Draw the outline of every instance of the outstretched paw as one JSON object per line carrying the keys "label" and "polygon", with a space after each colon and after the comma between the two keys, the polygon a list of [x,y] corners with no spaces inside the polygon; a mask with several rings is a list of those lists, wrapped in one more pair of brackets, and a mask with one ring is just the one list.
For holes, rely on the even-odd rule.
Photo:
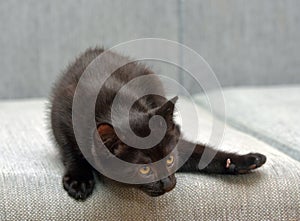
{"label": "outstretched paw", "polygon": [[226,168],[230,174],[242,174],[247,173],[254,169],[261,167],[266,161],[266,156],[263,155],[258,153],[248,153],[250,154],[243,155],[238,157],[234,159],[228,158],[226,162]]}
{"label": "outstretched paw", "polygon": [[94,179],[93,177],[85,178],[74,177],[74,176],[66,174],[63,178],[63,185],[65,190],[67,191],[69,195],[77,200],[84,200],[92,193],[95,183]]}

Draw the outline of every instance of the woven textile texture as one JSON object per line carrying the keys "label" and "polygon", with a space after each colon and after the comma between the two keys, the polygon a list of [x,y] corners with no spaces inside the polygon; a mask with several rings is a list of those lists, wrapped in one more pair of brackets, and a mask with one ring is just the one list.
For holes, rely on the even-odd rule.
{"label": "woven textile texture", "polygon": [[[98,181],[96,188],[92,196],[84,202],[78,202],[69,197],[62,187],[61,182],[63,167],[58,155],[58,151],[48,137],[45,116],[45,100],[0,101],[0,119],[1,123],[0,132],[0,193],[1,197],[0,206],[0,220],[132,220],[300,220],[300,191],[299,187],[300,179],[300,163],[262,142],[250,136],[227,127],[223,139],[222,148],[231,150],[232,148],[241,149],[245,152],[252,151],[258,151],[267,155],[268,160],[265,166],[250,174],[237,176],[193,174],[182,173],[177,175],[178,182],[174,191],[157,198],[151,198],[138,190],[120,185],[108,180]],[[209,136],[211,116],[201,108],[197,108],[202,119],[199,123],[201,131],[200,140],[206,141]],[[183,99],[178,105],[189,105]]]}

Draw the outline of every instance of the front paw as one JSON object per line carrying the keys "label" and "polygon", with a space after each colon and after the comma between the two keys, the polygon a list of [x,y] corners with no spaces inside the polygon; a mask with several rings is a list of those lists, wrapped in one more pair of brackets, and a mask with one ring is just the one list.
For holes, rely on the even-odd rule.
{"label": "front paw", "polygon": [[91,177],[86,178],[78,177],[67,174],[63,176],[63,184],[64,188],[68,193],[69,195],[77,200],[84,200],[92,193],[95,183],[93,176]]}
{"label": "front paw", "polygon": [[226,168],[229,174],[244,174],[249,172],[254,169],[261,167],[266,161],[266,156],[263,155],[258,153],[250,153],[248,154],[236,157],[235,159],[228,158],[226,162]]}

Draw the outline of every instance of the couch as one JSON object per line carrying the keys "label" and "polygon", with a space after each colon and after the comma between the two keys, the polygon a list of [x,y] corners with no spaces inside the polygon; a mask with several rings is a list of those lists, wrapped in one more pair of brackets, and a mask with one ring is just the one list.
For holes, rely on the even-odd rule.
{"label": "couch", "polygon": [[[45,117],[47,103],[46,99],[33,99],[6,101],[0,102],[0,117],[1,121],[0,138],[1,147],[0,164],[0,193],[2,197],[0,204],[0,220],[22,220],[26,219],[35,220],[250,220],[298,220],[300,216],[300,163],[297,156],[289,150],[299,150],[299,143],[290,144],[291,133],[297,133],[286,124],[282,118],[277,130],[275,119],[271,122],[272,118],[271,113],[279,113],[274,109],[265,117],[260,111],[270,104],[270,93],[276,96],[288,90],[290,95],[286,101],[281,96],[280,103],[287,107],[293,96],[297,97],[299,88],[283,88],[250,89],[244,88],[224,90],[229,117],[222,143],[218,148],[241,153],[254,152],[261,152],[268,157],[267,163],[262,167],[246,175],[212,175],[197,173],[179,173],[177,177],[178,181],[175,189],[169,193],[157,198],[152,198],[136,189],[123,186],[110,180],[98,181],[93,195],[84,202],[78,202],[68,196],[61,184],[63,168],[57,149],[49,137],[47,121]],[[198,113],[201,117],[199,123],[199,141],[206,143],[210,136],[213,116],[205,107],[202,97],[198,94],[195,98]],[[249,100],[250,104],[243,103],[236,97],[253,93],[254,97],[258,90],[261,99]],[[248,122],[260,122],[261,128],[249,124],[247,129],[236,128],[237,123],[243,124]],[[190,101],[181,96],[178,105],[183,105],[189,110]],[[260,132],[272,123],[274,124],[267,134]],[[286,121],[290,120],[289,108],[285,108]],[[189,138],[189,131],[184,131],[186,137]],[[291,102],[291,112],[296,103]],[[246,110],[253,114],[243,115]],[[287,146],[286,153],[282,151]],[[256,110],[259,105],[260,110]]]}

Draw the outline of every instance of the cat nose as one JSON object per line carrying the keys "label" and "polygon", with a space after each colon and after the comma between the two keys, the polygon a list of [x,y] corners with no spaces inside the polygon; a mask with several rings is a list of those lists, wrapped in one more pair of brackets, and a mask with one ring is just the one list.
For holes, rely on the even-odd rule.
{"label": "cat nose", "polygon": [[171,191],[175,186],[176,183],[171,181],[173,180],[172,179],[168,177],[166,178],[165,178],[160,181],[162,185],[162,188],[167,192]]}

